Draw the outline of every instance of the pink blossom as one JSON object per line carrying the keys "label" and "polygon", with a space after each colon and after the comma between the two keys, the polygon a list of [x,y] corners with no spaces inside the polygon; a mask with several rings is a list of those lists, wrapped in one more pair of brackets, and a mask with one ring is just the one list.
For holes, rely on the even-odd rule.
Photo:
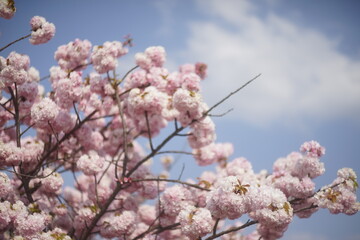
{"label": "pink blossom", "polygon": [[75,207],[76,207],[80,204],[83,199],[82,198],[82,193],[78,190],[67,186],[64,188],[63,195],[65,200],[70,204]]}
{"label": "pink blossom", "polygon": [[105,73],[107,72],[115,69],[117,65],[117,58],[126,54],[129,51],[125,48],[123,48],[122,43],[117,41],[110,42],[106,41],[102,46],[95,46],[92,53],[91,54],[91,59],[94,69],[100,74]]}
{"label": "pink blossom", "polygon": [[183,234],[191,239],[197,239],[206,235],[211,232],[214,224],[214,221],[209,210],[204,208],[198,208],[189,205],[184,208],[184,209],[180,211],[179,216],[179,221],[181,225],[181,230]]}
{"label": "pink blossom", "polygon": [[[145,181],[138,184],[140,187],[138,191],[141,196],[147,199],[155,199],[158,195],[161,192],[165,190],[166,184],[165,182],[161,182],[157,183],[156,181]],[[144,179],[149,178],[154,178],[154,176],[150,175],[146,175],[148,176],[143,176]]]}
{"label": "pink blossom", "polygon": [[100,182],[101,183],[95,184],[95,179],[93,176],[89,183],[90,184],[87,192],[88,196],[89,199],[94,202],[98,202],[100,204],[104,204],[109,198],[113,191],[113,189],[115,185],[113,179],[107,176],[105,178],[104,176]]}
{"label": "pink blossom", "polygon": [[205,117],[205,118],[195,122],[195,123],[191,125],[191,130],[189,134],[188,139],[189,145],[193,148],[199,148],[204,147],[214,142],[216,138],[215,127],[214,123],[213,122],[210,117]]}
{"label": "pink blossom", "polygon": [[318,158],[324,155],[325,153],[325,148],[321,146],[318,142],[314,141],[310,141],[302,144],[300,148],[300,151],[306,154],[307,156],[315,158]]}
{"label": "pink blossom", "polygon": [[[14,192],[13,187],[9,178],[5,173],[1,172],[0,173],[0,198],[3,199],[7,199],[8,196]],[[1,213],[1,209],[0,211]],[[1,230],[1,226],[0,228]]]}
{"label": "pink blossom", "polygon": [[232,144],[228,143],[216,143],[218,144],[213,143],[202,148],[196,149],[193,150],[193,153],[197,162],[200,166],[203,166],[211,164],[215,162],[225,162],[229,156],[233,153],[233,148]]}
{"label": "pink blossom", "polygon": [[146,71],[141,69],[141,70],[133,72],[127,77],[124,83],[124,86],[126,89],[139,88],[147,86],[147,84],[149,84],[148,78],[146,77],[147,73]]}
{"label": "pink blossom", "polygon": [[[253,199],[253,203],[252,207],[258,210],[251,211],[250,216],[256,220],[258,220],[260,224],[266,227],[284,227],[288,225],[292,221],[293,215],[293,209],[287,199],[284,193],[277,189],[272,188],[268,187],[266,188],[259,188],[259,193],[255,195]],[[255,205],[254,202],[256,199],[257,203]]]}
{"label": "pink blossom", "polygon": [[249,179],[249,176],[254,175],[254,172],[251,164],[246,158],[240,157],[238,158],[236,158],[226,164],[225,168],[223,169],[225,177],[226,176],[236,176],[242,180]]}
{"label": "pink blossom", "polygon": [[156,211],[155,206],[151,205],[143,204],[141,206],[140,204],[138,211],[138,215],[141,220],[142,221],[148,225],[150,225],[154,223],[156,218]]}
{"label": "pink blossom", "polygon": [[24,152],[21,148],[17,147],[15,142],[3,143],[0,140],[0,162],[2,166],[16,166],[20,164],[23,161],[24,157]]}
{"label": "pink blossom", "polygon": [[84,174],[88,175],[92,175],[102,170],[102,169],[104,165],[104,158],[100,156],[99,156],[97,152],[93,150],[91,150],[86,154],[82,155],[78,160],[76,164],[77,164],[78,169],[84,172]]}
{"label": "pink blossom", "polygon": [[191,64],[184,64],[179,67],[179,72],[182,74],[195,73],[195,65]]}
{"label": "pink blossom", "polygon": [[16,202],[10,205],[10,208],[8,212],[11,219],[11,221],[15,221],[18,218],[26,218],[26,217],[28,214],[28,210],[24,203],[22,201],[18,200]]}
{"label": "pink blossom", "polygon": [[165,215],[173,217],[176,217],[183,208],[187,205],[192,203],[191,198],[192,200],[191,193],[188,189],[187,189],[179,185],[175,185],[165,189],[163,193],[160,198],[160,206]]}
{"label": "pink blossom", "polygon": [[158,67],[152,67],[146,75],[146,78],[150,85],[155,86],[159,91],[166,92],[167,90],[167,86],[168,82],[167,78],[169,74],[168,70],[166,68]]}
{"label": "pink blossom", "polygon": [[171,72],[173,73],[168,73],[170,74],[166,76],[166,81],[167,83],[165,88],[166,92],[170,95],[172,95],[176,92],[179,87],[180,89],[181,83],[180,78],[181,74],[177,72]]}
{"label": "pink blossom", "polygon": [[310,157],[304,156],[303,158],[299,159],[294,167],[291,172],[292,175],[301,178],[308,176],[312,179],[322,175],[325,172],[324,163],[320,162],[321,161],[317,158]]}
{"label": "pink blossom", "polygon": [[13,66],[16,70],[25,69],[23,70],[28,70],[30,66],[30,60],[29,56],[22,54],[17,53],[13,51],[8,56],[7,61],[7,65]]}
{"label": "pink blossom", "polygon": [[39,71],[35,68],[34,67],[30,67],[28,70],[29,78],[30,82],[39,82],[40,80],[40,75]]}
{"label": "pink blossom", "polygon": [[54,86],[55,94],[55,101],[59,106],[60,107],[65,109],[69,109],[73,106],[73,102],[76,102],[80,100],[83,92],[82,78],[82,73],[80,72],[71,72],[68,78],[60,79],[57,83],[55,88]]}
{"label": "pink blossom", "polygon": [[42,191],[49,193],[53,193],[58,194],[61,189],[62,185],[63,185],[64,181],[61,175],[53,170],[49,168],[46,168],[43,172],[43,177],[44,177],[41,181],[41,187]]}
{"label": "pink blossom", "polygon": [[189,112],[189,116],[193,113],[197,113],[202,101],[201,98],[200,94],[184,89],[180,88],[174,93],[173,98],[173,104],[174,108],[181,112]]}
{"label": "pink blossom", "polygon": [[58,66],[52,66],[49,71],[50,71],[50,81],[52,84],[52,86],[55,90],[58,81],[61,79],[67,78],[68,74],[67,72]]}
{"label": "pink blossom", "polygon": [[157,88],[150,86],[141,91],[138,87],[131,90],[127,99],[127,105],[129,113],[136,118],[140,117],[143,118],[146,111],[150,114],[155,113],[160,114],[165,107],[167,102],[166,94],[161,92]]}
{"label": "pink blossom", "polygon": [[33,237],[33,236],[42,231],[45,227],[45,219],[43,215],[38,213],[34,213],[26,216],[20,215],[18,216],[14,222],[15,230],[16,228],[16,233],[19,234],[29,240],[34,238]]}
{"label": "pink blossom", "polygon": [[5,59],[1,57],[0,60],[1,60],[0,79],[4,86],[2,87],[7,87],[13,85],[11,84],[15,83],[19,85],[24,83],[25,82],[29,81],[30,77],[29,76],[28,71],[30,64],[30,60],[28,56],[26,55],[19,54],[13,51],[8,56],[6,60]]}
{"label": "pink blossom", "polygon": [[235,219],[240,217],[244,214],[249,212],[250,208],[251,200],[249,192],[250,184],[240,182],[237,177],[233,176],[229,176],[221,179],[215,184],[214,189],[211,190],[207,196],[206,203],[206,208],[210,210],[211,214],[216,218],[224,218]]}
{"label": "pink blossom", "polygon": [[162,67],[166,60],[166,54],[165,49],[161,46],[154,46],[146,49],[144,53],[139,53],[135,54],[136,65],[137,64],[141,68],[148,71],[153,67]]}
{"label": "pink blossom", "polygon": [[[320,209],[317,207],[311,208],[311,206],[315,206],[316,202],[316,199],[313,197],[309,198],[307,198],[304,200],[294,201],[296,202],[292,203],[293,211],[296,212],[296,216],[300,218],[308,218],[314,213],[318,211]],[[302,209],[308,208],[308,210],[304,210]],[[302,211],[297,211],[301,209]]]}
{"label": "pink blossom", "polygon": [[205,79],[207,75],[207,65],[204,63],[199,62],[195,64],[195,72],[203,81],[204,77]]}
{"label": "pink blossom", "polygon": [[39,240],[60,240],[58,239],[65,240],[71,240],[72,238],[66,234],[67,232],[63,229],[59,228],[55,228],[50,231],[44,232],[43,231],[39,237]]}
{"label": "pink blossom", "polygon": [[[9,214],[11,207],[11,203],[8,201],[1,201],[0,204],[0,231],[4,230],[10,223],[11,221],[10,212]],[[1,184],[1,180],[2,176],[0,174],[0,185],[2,188]],[[3,198],[1,193],[0,192],[0,197]]]}
{"label": "pink blossom", "polygon": [[153,66],[156,67],[162,67],[166,60],[166,54],[165,49],[161,46],[152,46],[154,47],[149,47],[145,50],[145,54],[150,58]]}
{"label": "pink blossom", "polygon": [[75,125],[76,121],[76,117],[75,116],[71,116],[68,111],[64,110],[60,110],[53,122],[52,125],[54,131],[57,132],[62,132],[66,133],[70,131]]}
{"label": "pink blossom", "polygon": [[292,152],[286,157],[277,159],[274,163],[273,165],[273,169],[274,173],[282,173],[291,171],[294,169],[296,164],[299,159],[303,158],[303,157],[300,153],[296,152]]}
{"label": "pink blossom", "polygon": [[342,168],[338,170],[337,174],[338,178],[334,181],[337,183],[345,182],[344,183],[344,187],[348,188],[350,190],[355,192],[358,187],[357,176],[354,170],[350,168]]}
{"label": "pink blossom", "polygon": [[200,91],[200,78],[197,74],[193,73],[189,73],[185,74],[182,74],[181,77],[181,85],[183,89],[186,89],[190,91],[196,92]]}
{"label": "pink blossom", "polygon": [[43,98],[39,103],[35,103],[31,108],[31,116],[32,120],[36,125],[37,126],[41,128],[45,128],[49,126],[49,122],[51,124],[55,119],[59,111],[59,107],[49,98]]}
{"label": "pink blossom", "polygon": [[135,60],[137,65],[141,68],[145,70],[149,70],[152,66],[151,59],[144,53],[136,53],[135,56]]}
{"label": "pink blossom", "polygon": [[76,230],[80,231],[87,226],[89,226],[92,220],[95,216],[97,213],[99,209],[95,205],[91,204],[85,204],[84,206],[77,211],[77,214],[74,219],[74,226],[73,226]]}
{"label": "pink blossom", "polygon": [[0,17],[7,19],[8,19],[12,18],[16,11],[15,4],[14,0],[3,0],[1,1],[0,2]]}
{"label": "pink blossom", "polygon": [[38,96],[38,84],[35,82],[26,82],[18,86],[18,93],[20,101],[20,107],[22,110],[26,109],[30,109],[35,102],[35,101]]}
{"label": "pink blossom", "polygon": [[294,177],[289,174],[285,174],[285,175],[277,177],[276,175],[269,179],[272,182],[273,186],[279,189],[288,197],[301,198],[305,198],[309,196],[314,192],[315,188],[315,184],[309,177],[305,177],[301,179]]}
{"label": "pink blossom", "polygon": [[360,210],[360,204],[357,200],[356,192],[356,188],[352,186],[350,188],[346,181],[341,181],[338,177],[332,184],[328,186],[323,187],[320,191],[316,193],[315,197],[317,205],[322,208],[326,208],[333,214],[344,213],[348,215],[352,215],[356,213]]}
{"label": "pink blossom", "polygon": [[[89,76],[90,90],[95,93],[102,95],[111,95],[112,92],[107,92],[106,89],[105,89],[108,83],[108,81],[106,78],[102,78],[100,74],[96,72],[91,72]],[[113,89],[112,86],[111,89]]]}
{"label": "pink blossom", "polygon": [[64,70],[72,70],[76,69],[78,70],[83,69],[88,62],[88,58],[89,58],[92,45],[90,41],[86,40],[75,39],[74,41],[70,41],[68,44],[59,46],[56,52],[54,57],[58,62],[59,66]]}
{"label": "pink blossom", "polygon": [[0,127],[4,126],[7,122],[9,120],[13,118],[13,115],[11,114],[3,108],[0,108]]}
{"label": "pink blossom", "polygon": [[274,240],[283,237],[284,232],[287,230],[287,225],[281,226],[267,226],[262,224],[258,224],[257,228],[257,233],[256,235],[261,237],[256,238],[259,239]]}
{"label": "pink blossom", "polygon": [[103,219],[103,226],[100,231],[100,235],[103,237],[108,238],[113,238],[119,236],[127,235],[131,234],[134,230],[136,225],[135,226],[136,220],[136,215],[134,212],[130,211],[123,211],[122,213],[113,215]]}
{"label": "pink blossom", "polygon": [[29,40],[31,44],[37,45],[38,44],[42,44],[47,42],[53,38],[55,34],[55,26],[53,23],[47,22],[45,18],[43,17],[38,16],[34,16],[30,21],[30,25],[32,29],[31,36]]}
{"label": "pink blossom", "polygon": [[33,164],[36,163],[39,158],[40,158],[44,148],[44,142],[38,139],[29,137],[28,137],[21,139],[21,145],[23,150],[23,159],[24,163],[29,163]]}

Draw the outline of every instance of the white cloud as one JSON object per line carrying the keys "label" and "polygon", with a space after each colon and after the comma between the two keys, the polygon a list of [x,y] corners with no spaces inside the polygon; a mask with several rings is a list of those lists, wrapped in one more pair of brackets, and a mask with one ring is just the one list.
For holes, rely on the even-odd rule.
{"label": "white cloud", "polygon": [[255,124],[264,125],[276,122],[291,124],[302,124],[305,118],[319,121],[330,120],[342,117],[360,119],[360,61],[353,60],[337,50],[339,42],[329,39],[321,33],[311,29],[298,26],[280,16],[270,12],[262,19],[251,13],[257,9],[247,1],[199,1],[199,7],[209,14],[209,20],[195,21],[190,25],[191,31],[188,41],[188,48],[183,52],[186,56],[206,62],[209,66],[209,78],[203,82],[203,94],[208,102],[213,103],[241,85],[259,73],[263,73],[261,77],[234,97],[221,111],[234,107],[236,111],[230,115]]}

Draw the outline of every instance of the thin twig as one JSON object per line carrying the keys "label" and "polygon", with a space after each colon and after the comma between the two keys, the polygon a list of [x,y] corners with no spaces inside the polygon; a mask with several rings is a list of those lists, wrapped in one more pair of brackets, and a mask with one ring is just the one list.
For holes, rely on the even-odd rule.
{"label": "thin twig", "polygon": [[75,111],[77,118],[78,123],[82,122],[81,121],[79,114],[76,107],[75,102],[73,102],[74,111]]}
{"label": "thin twig", "polygon": [[208,114],[208,116],[213,117],[222,117],[229,113],[230,112],[234,110],[232,107],[231,109],[230,109],[224,113],[220,114]]}
{"label": "thin twig", "polygon": [[175,151],[169,150],[171,151],[161,151],[157,152],[156,156],[157,155],[164,154],[178,154],[191,155],[195,155],[191,152],[181,151],[177,151],[173,150]]}
{"label": "thin twig", "polygon": [[259,74],[253,78],[237,89],[229,94],[224,98],[218,102],[206,111],[203,115],[205,116],[215,108],[222,104],[224,102],[233,95],[235,94],[244,88],[253,81],[258,78],[261,74]]}
{"label": "thin twig", "polygon": [[123,76],[123,77],[117,84],[117,85],[121,84],[122,81],[125,80],[126,77],[133,71],[140,66],[136,66],[132,68]]}
{"label": "thin twig", "polygon": [[0,49],[0,52],[4,50],[8,47],[16,43],[17,42],[18,42],[31,36],[31,34],[29,34],[27,35],[22,37],[16,40],[15,40],[12,42],[8,44]]}
{"label": "thin twig", "polygon": [[180,174],[178,178],[178,180],[180,180],[184,171],[185,167],[185,165],[183,162],[182,168]]}
{"label": "thin twig", "polygon": [[[2,107],[8,112],[12,115],[15,116],[15,113],[14,113],[4,105],[6,105],[6,103],[2,103],[4,104],[0,103],[1,108]],[[10,99],[12,99],[11,97]]]}
{"label": "thin twig", "polygon": [[145,118],[146,120],[147,130],[149,141],[151,151],[154,151],[153,143],[152,142],[152,137],[150,127],[148,116],[148,112],[146,110],[145,112]]}
{"label": "thin twig", "polygon": [[199,185],[186,182],[174,179],[170,179],[156,178],[146,178],[144,179],[132,179],[131,182],[136,182],[153,181],[160,181],[176,183],[182,184],[190,187],[205,191],[209,191],[211,190],[200,186]]}
{"label": "thin twig", "polygon": [[20,132],[20,137],[24,134],[36,124],[33,124],[29,126],[21,133]]}
{"label": "thin twig", "polygon": [[233,227],[229,229],[216,234],[214,234],[211,236],[205,239],[206,240],[211,240],[217,238],[221,236],[229,233],[238,231],[247,227],[258,223],[258,221],[252,220],[253,221],[249,221],[241,226],[237,227]]}
{"label": "thin twig", "polygon": [[217,218],[213,228],[213,235],[216,235],[217,227],[220,220],[220,218]]}
{"label": "thin twig", "polygon": [[15,112],[14,118],[15,118],[16,133],[16,137],[17,147],[21,148],[20,135],[20,129],[19,112],[19,106],[17,100],[18,95],[17,92],[17,85],[15,82],[15,94],[11,87],[8,87],[8,89],[10,93],[11,97],[13,100],[13,101]]}

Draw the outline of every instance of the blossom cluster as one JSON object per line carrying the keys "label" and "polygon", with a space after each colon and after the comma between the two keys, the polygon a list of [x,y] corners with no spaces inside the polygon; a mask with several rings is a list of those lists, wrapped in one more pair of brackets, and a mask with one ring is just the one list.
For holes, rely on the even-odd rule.
{"label": "blossom cluster", "polygon": [[[58,47],[54,55],[57,65],[50,68],[51,91],[45,93],[44,87],[40,85],[38,71],[30,65],[30,57],[13,51],[6,57],[0,57],[0,187],[0,239],[87,239],[98,234],[101,238],[136,239],[197,239],[228,230],[225,221],[229,219],[234,220],[247,215],[257,227],[252,234],[243,237],[240,232],[228,231],[234,239],[276,239],[281,237],[295,216],[303,218],[309,217],[319,208],[327,208],[332,213],[356,214],[360,208],[356,199],[357,177],[351,168],[339,169],[336,180],[316,192],[314,180],[326,171],[321,159],[326,150],[316,141],[305,142],[300,148],[300,152],[292,152],[288,156],[275,160],[271,174],[265,170],[255,173],[248,159],[241,157],[232,158],[233,144],[216,142],[215,124],[209,114],[210,108],[203,100],[201,93],[201,82],[207,77],[207,67],[205,63],[185,64],[172,72],[165,68],[166,52],[163,46],[152,46],[134,55],[136,67],[121,78],[117,72],[118,59],[129,52],[127,43],[112,40],[94,47],[89,40],[77,39]],[[173,161],[171,156],[161,158],[165,169],[160,173],[154,173],[150,160],[157,161],[166,143],[176,138],[185,136],[191,152],[173,151],[190,155],[194,161],[187,164],[212,165],[217,167],[212,171],[205,171],[197,178],[182,181],[170,178],[169,170]],[[56,28],[41,17],[35,17],[31,20],[32,32],[30,41],[34,44],[44,43],[52,37]],[[153,138],[168,129],[173,130],[159,143],[154,145]],[[74,178],[73,186],[65,185],[63,172]],[[31,127],[35,134],[28,136],[24,135]],[[148,147],[141,146],[144,138],[148,143]]]}

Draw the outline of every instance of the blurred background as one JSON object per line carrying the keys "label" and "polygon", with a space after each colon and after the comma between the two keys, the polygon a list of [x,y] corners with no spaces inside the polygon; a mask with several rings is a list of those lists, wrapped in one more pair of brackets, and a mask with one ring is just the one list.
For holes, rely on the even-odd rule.
{"label": "blurred background", "polygon": [[[57,47],[75,39],[88,39],[94,45],[100,45],[106,41],[122,41],[129,33],[134,40],[134,45],[127,56],[119,59],[118,73],[125,73],[135,65],[133,57],[136,52],[141,52],[150,46],[162,45],[167,51],[167,69],[175,72],[180,64],[201,62],[208,63],[208,77],[202,83],[202,93],[206,102],[211,106],[232,91],[261,72],[262,76],[213,112],[218,115],[234,109],[223,117],[214,118],[217,128],[217,142],[233,142],[235,150],[233,158],[242,156],[251,161],[256,172],[265,169],[271,172],[273,162],[278,158],[298,150],[303,141],[316,140],[326,148],[326,154],[322,159],[326,168],[325,174],[315,180],[318,187],[332,182],[339,167],[351,167],[360,175],[360,34],[359,30],[360,16],[360,1],[342,0],[295,1],[275,0],[254,1],[218,0],[155,0],[151,1],[141,0],[126,1],[112,0],[102,1],[80,0],[47,1],[43,0],[19,1],[14,2],[18,11],[11,20],[0,19],[0,47],[30,32],[29,20],[32,16],[40,15],[56,25],[56,35],[48,44],[33,46],[26,39],[0,53],[5,57],[13,50],[31,56],[31,65],[39,70],[42,77],[48,75],[50,66],[57,65],[53,57]],[[294,219],[283,239],[297,240],[360,239],[360,216],[330,215],[327,210],[320,210],[309,219]],[[196,178],[205,170],[211,170],[215,167],[197,167],[194,161],[188,157],[180,157],[173,168],[172,176],[179,176],[183,167],[182,179]],[[184,138],[168,146],[168,150],[189,150]],[[42,82],[48,89],[50,83]],[[68,179],[66,183],[71,184],[72,179]],[[161,136],[154,140],[161,141]]]}

